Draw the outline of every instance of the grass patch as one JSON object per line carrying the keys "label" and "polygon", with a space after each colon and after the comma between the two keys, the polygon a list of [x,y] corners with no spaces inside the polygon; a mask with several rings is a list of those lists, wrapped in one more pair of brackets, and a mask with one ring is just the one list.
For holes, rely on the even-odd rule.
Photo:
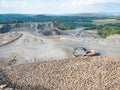
{"label": "grass patch", "polygon": [[112,19],[104,19],[102,20],[93,20],[93,24],[100,25],[102,25],[112,23],[120,23],[120,20]]}

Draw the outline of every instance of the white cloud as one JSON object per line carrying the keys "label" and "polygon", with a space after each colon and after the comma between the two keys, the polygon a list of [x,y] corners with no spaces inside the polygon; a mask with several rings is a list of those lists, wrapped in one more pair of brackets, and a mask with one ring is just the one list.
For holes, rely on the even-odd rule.
{"label": "white cloud", "polygon": [[33,13],[33,14],[37,13],[41,14],[42,13],[58,14],[65,13],[75,13],[84,12],[91,11],[95,11],[95,9],[97,10],[97,8],[95,8],[92,7],[96,4],[99,4],[113,2],[120,3],[120,0],[0,0],[0,13],[29,13],[27,14]]}
{"label": "white cloud", "polygon": [[21,8],[24,7],[28,4],[25,3],[27,2],[23,0],[24,1],[20,0],[22,1],[18,0],[14,1],[15,2],[11,1],[5,0],[0,0],[0,8],[3,9],[1,8],[6,9]]}
{"label": "white cloud", "polygon": [[52,0],[49,2],[42,0],[44,1],[36,0],[37,1],[33,0],[28,0],[30,1],[26,0],[13,0],[15,1],[11,0],[0,0],[0,13],[2,10],[2,13],[6,13],[6,11],[9,13],[11,13],[11,11],[14,11],[14,13],[30,13],[28,14],[33,13],[33,14],[38,13],[58,13],[61,11],[59,10],[62,3],[63,2],[58,2],[54,0]]}
{"label": "white cloud", "polygon": [[102,3],[115,2],[119,2],[120,4],[120,0],[72,0],[72,4],[75,5],[90,5]]}

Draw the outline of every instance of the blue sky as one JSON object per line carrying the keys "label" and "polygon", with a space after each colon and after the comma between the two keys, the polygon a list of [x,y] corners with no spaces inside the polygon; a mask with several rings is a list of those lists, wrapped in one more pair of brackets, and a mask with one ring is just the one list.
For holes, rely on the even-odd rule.
{"label": "blue sky", "polygon": [[95,12],[99,13],[100,12],[120,12],[120,0],[0,0],[0,14],[8,13],[12,13],[29,14],[61,14],[78,13],[82,13],[91,12],[91,13]]}

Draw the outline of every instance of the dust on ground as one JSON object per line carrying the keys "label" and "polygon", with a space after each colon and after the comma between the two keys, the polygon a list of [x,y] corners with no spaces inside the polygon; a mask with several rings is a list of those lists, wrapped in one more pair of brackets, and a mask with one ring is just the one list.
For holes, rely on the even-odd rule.
{"label": "dust on ground", "polygon": [[15,64],[29,63],[43,61],[43,60],[47,60],[64,59],[69,57],[69,55],[63,48],[58,45],[55,41],[48,38],[42,37],[37,36],[29,32],[18,32],[24,35],[23,36],[17,40],[5,46],[1,47],[0,48],[0,58],[12,58],[14,57],[18,60],[14,62],[16,63]]}

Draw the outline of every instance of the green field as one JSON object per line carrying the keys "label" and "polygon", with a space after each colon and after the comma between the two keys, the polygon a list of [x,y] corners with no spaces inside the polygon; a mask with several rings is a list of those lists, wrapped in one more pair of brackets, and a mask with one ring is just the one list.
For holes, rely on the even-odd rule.
{"label": "green field", "polygon": [[105,19],[101,20],[92,20],[93,22],[93,24],[100,25],[111,23],[114,23],[112,24],[116,23],[120,23],[120,20],[112,19]]}

